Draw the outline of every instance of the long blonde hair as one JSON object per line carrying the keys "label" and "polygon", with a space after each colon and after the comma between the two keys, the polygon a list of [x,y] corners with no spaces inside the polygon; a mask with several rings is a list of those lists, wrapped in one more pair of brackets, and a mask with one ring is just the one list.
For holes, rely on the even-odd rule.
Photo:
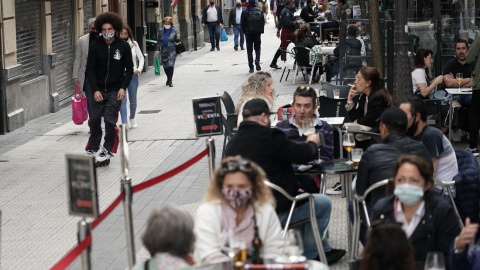
{"label": "long blonde hair", "polygon": [[[272,78],[270,73],[260,71],[250,76],[246,84],[242,86],[242,93],[239,101],[236,107],[236,114],[239,114],[241,106],[248,100],[252,98],[260,98],[265,100],[272,111],[273,105],[273,101],[265,97],[264,92],[265,85],[267,84],[269,78]],[[272,99],[275,95],[275,92],[272,93]]]}
{"label": "long blonde hair", "polygon": [[252,186],[252,196],[251,201],[252,203],[259,202],[260,204],[269,203],[275,207],[276,203],[269,187],[266,186],[263,181],[267,179],[266,174],[260,166],[253,162],[242,158],[243,157],[237,155],[233,157],[228,157],[222,160],[220,166],[216,168],[215,172],[208,185],[206,194],[204,197],[204,201],[208,202],[209,201],[220,200],[227,203],[221,191],[226,174],[237,172],[241,172],[245,174],[249,180]]}

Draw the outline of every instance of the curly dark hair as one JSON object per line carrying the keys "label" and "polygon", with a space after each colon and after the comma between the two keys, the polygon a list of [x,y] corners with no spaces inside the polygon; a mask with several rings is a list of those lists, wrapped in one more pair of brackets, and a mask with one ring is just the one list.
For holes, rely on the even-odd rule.
{"label": "curly dark hair", "polygon": [[107,12],[101,14],[97,16],[95,21],[94,26],[97,32],[100,33],[102,32],[102,25],[107,23],[111,24],[117,33],[121,32],[123,30],[123,26],[124,24],[122,19],[120,15],[116,13],[112,12]]}

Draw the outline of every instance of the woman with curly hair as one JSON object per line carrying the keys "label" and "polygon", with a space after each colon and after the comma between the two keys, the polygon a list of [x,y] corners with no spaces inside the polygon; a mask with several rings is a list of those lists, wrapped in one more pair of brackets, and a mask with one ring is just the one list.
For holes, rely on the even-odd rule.
{"label": "woman with curly hair", "polygon": [[281,229],[279,220],[274,208],[275,202],[271,190],[262,182],[267,178],[265,173],[258,165],[239,156],[225,158],[216,170],[207,188],[207,192],[202,203],[199,207],[196,214],[194,231],[196,236],[194,255],[194,261],[199,265],[210,264],[229,261],[229,257],[221,252],[221,247],[225,246],[226,240],[223,236],[231,232],[245,240],[247,254],[251,254],[251,245],[255,229],[262,241],[264,257],[266,259],[274,258],[281,255],[282,245]]}
{"label": "woman with curly hair", "polygon": [[156,56],[160,55],[162,64],[166,75],[167,75],[167,79],[166,86],[173,87],[172,79],[173,77],[175,61],[176,61],[176,55],[175,42],[180,39],[180,36],[176,29],[173,26],[173,21],[172,17],[164,17],[162,20],[163,27],[159,30],[157,42],[157,48],[155,54]]}
{"label": "woman with curly hair", "polygon": [[271,111],[272,111],[274,103],[275,90],[273,84],[272,78],[270,73],[260,71],[250,76],[246,84],[242,86],[242,93],[239,101],[236,108],[236,113],[238,117],[238,125],[243,121],[242,113],[244,104],[249,100],[255,98],[259,98],[264,99],[267,103]]}

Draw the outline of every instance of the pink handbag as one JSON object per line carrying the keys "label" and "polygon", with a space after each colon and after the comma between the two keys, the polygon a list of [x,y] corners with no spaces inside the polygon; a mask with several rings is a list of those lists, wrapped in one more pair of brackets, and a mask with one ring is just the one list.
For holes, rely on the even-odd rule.
{"label": "pink handbag", "polygon": [[77,125],[82,125],[84,121],[88,119],[87,102],[87,98],[82,96],[81,90],[80,90],[79,86],[75,86],[75,94],[73,98],[72,96],[72,118],[73,122]]}

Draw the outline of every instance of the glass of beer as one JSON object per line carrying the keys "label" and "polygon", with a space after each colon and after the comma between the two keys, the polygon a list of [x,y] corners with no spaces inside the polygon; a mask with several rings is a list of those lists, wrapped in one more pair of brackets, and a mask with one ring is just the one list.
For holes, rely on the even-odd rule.
{"label": "glass of beer", "polygon": [[351,151],[352,155],[353,166],[357,168],[358,166],[360,161],[363,154],[363,149],[361,148],[355,148]]}
{"label": "glass of beer", "polygon": [[349,160],[345,163],[349,164],[352,164],[351,152],[355,147],[355,141],[354,134],[350,133],[345,133],[343,136],[343,146],[345,150],[349,152]]}
{"label": "glass of beer", "polygon": [[459,87],[460,90],[460,85],[463,80],[463,74],[461,73],[456,73],[456,79],[458,83]]}
{"label": "glass of beer", "polygon": [[246,242],[237,234],[236,234],[234,230],[231,229],[221,232],[221,238],[224,244],[220,249],[231,258],[235,270],[238,269],[242,269],[246,261]]}
{"label": "glass of beer", "polygon": [[304,134],[307,138],[308,137],[316,133],[316,131],[312,121],[312,119],[308,118],[310,119],[305,119],[301,121],[301,125],[303,136]]}

